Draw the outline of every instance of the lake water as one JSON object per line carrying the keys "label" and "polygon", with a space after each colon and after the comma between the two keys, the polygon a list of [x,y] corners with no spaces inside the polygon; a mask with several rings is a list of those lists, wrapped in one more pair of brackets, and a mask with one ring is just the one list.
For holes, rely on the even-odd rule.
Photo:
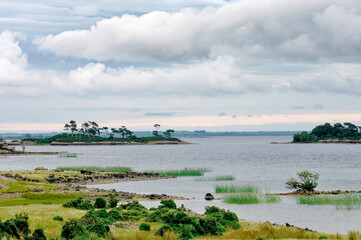
{"label": "lake water", "polygon": [[[215,193],[215,184],[250,184],[255,185],[271,193],[286,192],[285,183],[290,177],[294,177],[296,173],[305,170],[320,173],[318,190],[361,190],[361,145],[329,144],[270,144],[270,142],[284,142],[291,141],[291,137],[213,137],[211,138],[190,138],[184,140],[195,144],[183,145],[164,145],[148,146],[144,145],[124,146],[36,146],[26,147],[30,151],[66,151],[80,154],[75,158],[60,158],[56,156],[19,156],[4,158],[0,158],[0,170],[10,170],[33,169],[39,166],[50,168],[81,165],[94,166],[123,166],[130,167],[135,171],[176,169],[189,168],[206,168],[212,171],[205,173],[205,178],[226,175],[233,175],[237,180],[230,182],[217,182],[195,181],[196,177],[184,177],[175,179],[120,183],[99,185],[98,187],[141,193],[162,193],[190,198],[190,200],[176,202],[202,214],[206,205],[215,205],[236,212],[240,218],[253,221],[268,221],[283,224],[287,222],[294,225],[328,233],[345,233],[350,230],[361,230],[361,210],[337,210],[332,206],[319,206],[301,205],[296,203],[296,198],[292,196],[284,196],[279,203],[241,205],[224,203],[219,200],[208,202],[204,200],[205,193],[209,192],[218,197],[223,196]],[[156,206],[159,202],[144,202],[147,207]]]}

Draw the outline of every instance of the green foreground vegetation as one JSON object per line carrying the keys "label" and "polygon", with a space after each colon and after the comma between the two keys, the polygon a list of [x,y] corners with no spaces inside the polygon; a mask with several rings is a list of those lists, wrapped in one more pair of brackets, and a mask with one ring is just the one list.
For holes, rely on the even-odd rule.
{"label": "green foreground vegetation", "polygon": [[361,140],[361,127],[348,122],[346,122],[342,125],[341,123],[336,123],[332,126],[330,123],[326,123],[323,125],[318,125],[309,133],[305,131],[301,133],[294,134],[293,138],[293,142],[298,143],[302,142],[306,143],[313,142],[318,142],[324,140],[352,140],[356,141],[357,140]]}
{"label": "green foreground vegetation", "polygon": [[163,200],[158,208],[147,209],[136,201],[111,208],[108,202],[105,208],[93,208],[89,210],[80,210],[60,205],[33,205],[13,207],[0,207],[0,219],[5,220],[0,222],[0,236],[10,236],[16,239],[45,239],[40,236],[50,239],[111,239],[115,240],[122,239],[193,239],[294,239],[358,239],[361,235],[357,232],[350,232],[348,236],[339,234],[333,235],[307,231],[302,229],[276,225],[269,223],[254,223],[241,220],[233,213],[216,207],[207,207],[204,215],[195,215],[182,206],[178,208],[172,200]]}
{"label": "green foreground vegetation", "polygon": [[361,207],[361,195],[359,194],[344,194],[342,195],[328,195],[306,196],[302,196],[297,198],[297,202],[300,204],[315,205],[334,205],[336,209],[345,209],[349,210],[356,209],[360,209]]}

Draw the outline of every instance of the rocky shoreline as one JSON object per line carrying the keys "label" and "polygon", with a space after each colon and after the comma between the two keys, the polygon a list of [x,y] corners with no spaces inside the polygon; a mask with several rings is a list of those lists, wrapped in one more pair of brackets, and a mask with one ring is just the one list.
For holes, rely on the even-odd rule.
{"label": "rocky shoreline", "polygon": [[[91,172],[84,169],[76,174],[74,171],[52,170],[48,170],[42,167],[38,167],[33,171],[24,171],[26,174],[18,172],[5,171],[0,173],[0,183],[13,182],[29,182],[49,184],[57,184],[59,187],[50,191],[50,193],[64,193],[68,194],[75,193],[86,195],[86,199],[92,199],[100,196],[107,197],[114,195],[121,201],[144,200],[184,199],[183,197],[170,196],[165,194],[140,194],[115,190],[115,189],[108,190],[97,188],[88,187],[84,185],[90,185],[110,183],[130,181],[139,181],[165,179],[174,177],[163,176],[157,173],[149,173],[127,172],[120,173],[102,172]],[[38,193],[43,193],[45,190],[35,187],[32,190],[24,192],[6,192],[0,193],[0,198],[10,198],[17,197],[27,192]],[[32,177],[40,174],[45,178],[43,179]],[[7,189],[5,184],[1,184],[0,189]]]}
{"label": "rocky shoreline", "polygon": [[[106,141],[103,141],[99,142],[52,142],[49,144],[42,144],[40,145],[53,146],[95,146],[99,145],[103,146],[112,145],[173,145],[186,144],[190,144],[190,143],[183,141],[153,141],[144,143],[140,142],[122,142]],[[7,144],[10,146],[20,146],[22,142],[11,142]],[[37,145],[36,143],[32,142],[26,142],[26,146]]]}

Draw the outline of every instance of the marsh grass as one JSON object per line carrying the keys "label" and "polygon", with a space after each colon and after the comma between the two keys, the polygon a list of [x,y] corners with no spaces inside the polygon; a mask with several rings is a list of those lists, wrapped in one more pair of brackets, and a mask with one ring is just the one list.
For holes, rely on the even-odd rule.
{"label": "marsh grass", "polygon": [[334,205],[336,209],[345,209],[349,210],[356,209],[360,209],[361,207],[361,195],[357,194],[344,194],[342,195],[328,195],[306,196],[302,196],[297,198],[297,202],[300,204],[315,205]]}
{"label": "marsh grass", "polygon": [[51,184],[34,182],[22,181],[17,181],[13,182],[2,182],[1,184],[5,185],[9,188],[0,190],[0,194],[2,192],[9,192],[7,193],[14,192],[25,192],[36,189],[40,189],[44,191],[50,191],[59,188],[59,185],[57,184]]}
{"label": "marsh grass", "polygon": [[260,192],[260,189],[258,187],[251,185],[244,185],[240,186],[234,185],[216,185],[216,193],[256,193]]}
{"label": "marsh grass", "polygon": [[118,173],[125,172],[130,172],[134,171],[130,168],[128,167],[121,167],[117,166],[111,167],[105,167],[87,166],[75,166],[71,167],[58,167],[57,169],[61,170],[74,171],[79,171],[83,169],[85,169],[89,171],[100,172],[120,172]]}
{"label": "marsh grass", "polygon": [[226,175],[224,176],[219,176],[212,178],[197,178],[194,180],[199,181],[231,181],[235,180],[235,177],[234,177],[230,175]]}
{"label": "marsh grass", "polygon": [[223,196],[222,200],[227,203],[236,204],[249,204],[268,203],[272,203],[279,202],[281,201],[279,196],[275,195],[267,195],[251,193],[238,193],[240,194],[235,194]]}
{"label": "marsh grass", "polygon": [[209,172],[209,170],[207,169],[201,168],[193,169],[187,168],[185,168],[181,170],[172,170],[154,171],[149,171],[147,172],[154,173],[159,173],[160,175],[167,176],[181,177],[188,176],[203,176],[205,172]]}
{"label": "marsh grass", "polygon": [[320,236],[325,236],[329,239],[348,239],[348,237],[344,235],[340,235],[324,234],[315,232],[311,232],[300,229],[282,226],[275,226],[270,223],[258,223],[242,221],[240,223],[243,228],[236,230],[229,230],[221,236],[214,237],[208,236],[200,238],[198,239],[260,239],[258,238],[265,239],[319,239]]}
{"label": "marsh grass", "polygon": [[17,206],[26,205],[41,204],[45,205],[58,204],[62,204],[75,199],[82,196],[82,194],[66,194],[44,193],[36,194],[34,193],[27,193],[15,198],[0,198],[0,206]]}

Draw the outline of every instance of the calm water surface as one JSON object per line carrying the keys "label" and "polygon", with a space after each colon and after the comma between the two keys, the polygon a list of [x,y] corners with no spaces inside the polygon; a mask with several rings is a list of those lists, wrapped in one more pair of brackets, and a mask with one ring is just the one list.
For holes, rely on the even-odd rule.
{"label": "calm water surface", "polygon": [[[10,170],[33,169],[39,166],[50,168],[81,165],[96,166],[125,166],[133,168],[135,171],[192,168],[206,168],[210,170],[204,177],[212,177],[224,175],[233,175],[237,180],[230,182],[217,182],[195,181],[195,177],[184,177],[175,179],[122,183],[99,185],[98,187],[141,193],[162,193],[187,197],[191,200],[177,202],[200,213],[204,213],[204,207],[211,204],[234,211],[241,218],[254,221],[270,221],[282,224],[286,222],[301,227],[307,227],[315,230],[332,233],[345,233],[349,230],[361,230],[361,210],[337,210],[332,206],[317,206],[301,205],[296,203],[296,198],[291,196],[282,197],[282,203],[241,205],[223,203],[218,200],[211,202],[207,202],[203,200],[205,193],[210,192],[214,194],[214,185],[219,184],[251,184],[256,185],[268,192],[287,192],[284,182],[299,172],[305,170],[320,173],[319,185],[316,189],[323,190],[347,189],[361,190],[361,145],[327,144],[268,144],[272,141],[285,142],[290,141],[292,137],[214,137],[212,138],[190,138],[185,140],[195,144],[185,145],[129,146],[66,146],[62,147],[48,146],[31,146],[26,149],[30,151],[66,151],[80,154],[75,158],[60,158],[56,156],[23,156],[0,158],[0,170]],[[143,204],[149,207],[159,204],[156,202],[147,202]],[[216,197],[222,196],[215,193]]]}

